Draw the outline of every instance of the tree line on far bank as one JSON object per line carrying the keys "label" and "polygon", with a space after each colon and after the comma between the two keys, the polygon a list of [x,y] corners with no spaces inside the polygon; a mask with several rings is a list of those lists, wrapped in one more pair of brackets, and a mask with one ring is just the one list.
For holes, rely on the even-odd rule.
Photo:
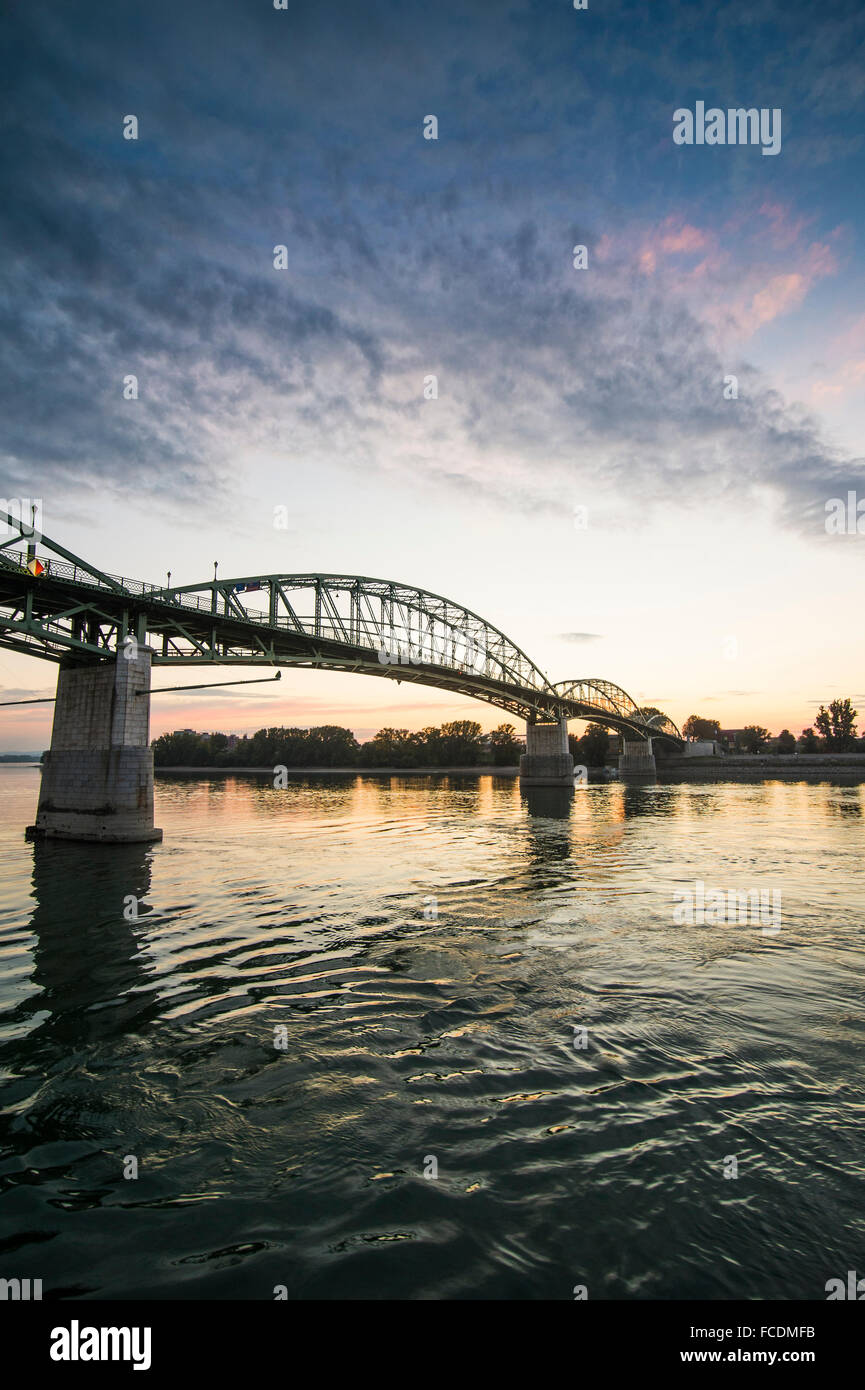
{"label": "tree line on far bank", "polygon": [[[485,736],[479,722],[464,720],[416,731],[388,728],[380,730],[372,739],[360,744],[350,730],[332,724],[308,729],[279,727],[263,728],[250,736],[232,737],[223,733],[203,733],[187,729],[163,735],[153,742],[154,764],[158,767],[356,767],[491,766],[515,766],[526,747],[512,724],[502,724]],[[582,737],[569,736],[569,746],[576,762],[591,766],[602,766],[608,758],[609,738],[606,730],[590,723]]]}
{"label": "tree line on far bank", "polygon": [[503,724],[485,738],[480,724],[465,719],[417,731],[386,728],[361,745],[350,730],[333,724],[306,729],[283,727],[262,728],[250,736],[232,737],[222,733],[200,733],[188,729],[163,735],[153,742],[154,766],[277,767],[366,767],[473,766],[485,761],[495,765],[508,765],[517,762],[523,747],[512,725]]}
{"label": "tree line on far bank", "polygon": [[[856,722],[858,711],[852,708],[851,699],[833,699],[827,708],[821,704],[813,726],[803,730],[798,738],[788,729],[783,729],[774,739],[763,726],[750,725],[737,732],[733,742],[733,751],[755,754],[764,751],[780,754],[839,752],[865,752],[865,737],[857,737]],[[719,721],[691,715],[682,727],[683,736],[693,739],[722,740]]]}
{"label": "tree line on far bank", "polygon": [[[502,724],[486,736],[476,721],[462,720],[416,731],[386,728],[364,743],[359,743],[351,730],[330,724],[307,729],[282,727],[262,728],[249,737],[184,730],[166,734],[152,742],[156,767],[360,767],[406,767],[515,766],[526,747],[512,724]],[[753,724],[738,733],[730,751],[753,753],[767,751],[778,754],[865,751],[865,739],[856,735],[856,712],[849,698],[821,706],[812,727],[806,728],[798,739],[786,728],[774,740],[765,728]],[[605,727],[590,722],[581,736],[569,735],[569,749],[577,765],[603,767],[610,759],[610,737]],[[691,715],[681,729],[686,738],[721,739],[719,721]]]}

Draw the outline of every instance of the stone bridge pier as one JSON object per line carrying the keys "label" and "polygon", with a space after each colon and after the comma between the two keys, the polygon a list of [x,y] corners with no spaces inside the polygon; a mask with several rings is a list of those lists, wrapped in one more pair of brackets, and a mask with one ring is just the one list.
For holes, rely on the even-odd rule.
{"label": "stone bridge pier", "polygon": [[520,783],[529,786],[567,786],[574,788],[574,763],[569,750],[567,720],[563,718],[553,723],[526,723],[526,752],[520,759]]}
{"label": "stone bridge pier", "polygon": [[622,776],[652,777],[656,776],[656,762],[651,738],[628,740],[622,739],[622,752],[619,757],[619,771]]}
{"label": "stone bridge pier", "polygon": [[41,788],[35,825],[28,827],[27,838],[51,838],[112,843],[162,840],[162,830],[154,828],[153,757],[149,739],[151,648],[133,644],[110,661],[97,665],[60,668],[51,743],[43,765]]}

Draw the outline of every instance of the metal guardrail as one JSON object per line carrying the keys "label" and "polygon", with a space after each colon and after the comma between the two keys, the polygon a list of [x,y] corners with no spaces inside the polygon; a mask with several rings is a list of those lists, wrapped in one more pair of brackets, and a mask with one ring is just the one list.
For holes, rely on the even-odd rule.
{"label": "metal guardrail", "polygon": [[[484,624],[485,635],[494,634],[493,645],[499,640],[506,644],[506,650],[489,649],[487,653],[487,666],[498,665],[501,679],[514,679],[534,694],[578,702],[598,713],[628,719],[650,732],[665,733],[677,739],[682,738],[674,723],[665,715],[646,720],[627,692],[609,682],[597,679],[559,682],[553,687],[539,670],[504,635]],[[106,573],[95,574],[84,566],[54,557],[40,558],[44,576],[81,585],[94,591],[110,594],[114,599],[127,595],[132,601],[143,599],[166,607],[203,613],[221,620],[237,620],[240,615],[227,607],[214,610],[212,594],[174,592],[156,584]],[[315,616],[268,614],[239,605],[245,620],[258,625],[298,632],[298,626],[305,636],[346,644],[346,631],[326,611],[318,611]],[[0,550],[0,569],[12,570],[22,575],[29,574],[27,551]],[[45,619],[46,627],[61,629],[49,619]],[[422,595],[424,591],[406,590],[409,595]],[[397,586],[387,585],[388,590],[396,590]],[[372,618],[375,629],[380,625]]]}
{"label": "metal guardrail", "polygon": [[[150,597],[173,607],[182,607],[211,612],[211,604],[200,595],[178,593],[166,596],[164,586],[111,574],[106,575],[132,598]],[[54,578],[69,580],[111,594],[116,594],[116,590],[109,587],[85,568],[52,558],[39,559],[44,568],[44,574]],[[27,558],[25,552],[9,551],[0,551],[0,565],[27,573]],[[267,616],[255,610],[245,610],[253,621],[268,622]]]}
{"label": "metal guardrail", "polygon": [[[239,617],[225,608],[214,610],[212,597],[194,593],[166,591],[164,586],[103,572],[104,576],[132,599],[144,599],[172,607],[230,619]],[[105,584],[100,577],[82,566],[52,557],[40,557],[45,576],[81,584],[91,589],[118,597],[118,589]],[[541,674],[514,649],[510,664],[496,653],[490,652],[493,661],[509,676],[536,692],[553,693]],[[323,610],[314,615],[295,615],[304,634],[311,637],[345,643],[345,634],[339,624]],[[290,617],[277,614],[273,620],[269,614],[241,605],[244,619],[255,624],[272,628],[297,631],[296,622]],[[0,551],[0,565],[24,573],[28,571],[26,551]],[[536,673],[541,680],[534,679]]]}

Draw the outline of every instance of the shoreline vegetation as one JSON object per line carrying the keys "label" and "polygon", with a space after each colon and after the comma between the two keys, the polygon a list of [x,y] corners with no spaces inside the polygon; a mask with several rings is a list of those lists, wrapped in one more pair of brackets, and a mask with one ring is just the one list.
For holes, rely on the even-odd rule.
{"label": "shoreline vegetation", "polygon": [[513,725],[503,724],[485,736],[479,723],[465,719],[418,731],[384,728],[362,745],[349,728],[327,725],[304,729],[284,727],[261,728],[250,737],[183,730],[161,736],[153,742],[154,765],[156,770],[166,767],[267,770],[272,773],[275,768],[368,769],[385,768],[410,769],[491,766],[515,767],[524,748]]}
{"label": "shoreline vegetation", "polygon": [[[361,744],[350,729],[333,725],[302,728],[278,726],[260,729],[250,736],[184,729],[162,735],[152,742],[154,772],[185,774],[209,772],[272,776],[278,771],[293,775],[305,773],[345,775],[356,773],[519,776],[519,760],[526,747],[513,724],[505,722],[486,735],[477,721],[463,720],[418,730],[383,728],[371,739]],[[693,740],[690,756],[659,743],[655,748],[659,779],[685,773],[689,776],[734,776],[755,772],[797,776],[833,768],[865,771],[865,737],[856,737],[856,712],[849,698],[821,706],[812,728],[805,729],[797,740],[786,728],[773,740],[767,730],[755,725],[723,734],[717,721],[691,715],[682,728],[686,739]],[[568,734],[568,744],[575,766],[586,768],[592,781],[608,780],[618,775],[618,759],[606,727],[588,722],[582,735]],[[27,754],[0,754],[1,763],[40,766],[40,759]],[[695,752],[698,740],[714,745],[714,753]],[[647,718],[660,712],[648,707],[640,712]]]}
{"label": "shoreline vegetation", "polygon": [[[460,720],[416,731],[386,727],[362,744],[345,726],[326,725],[309,728],[281,727],[262,728],[250,736],[186,729],[164,734],[152,742],[155,771],[232,770],[273,774],[279,769],[294,772],[404,771],[437,773],[494,771],[503,776],[516,776],[525,744],[512,723],[503,723],[486,735],[477,721]],[[798,741],[786,728],[774,739],[756,724],[723,734],[717,722],[691,715],[682,728],[686,739],[713,743],[714,754],[675,752],[660,741],[655,748],[658,772],[765,767],[779,772],[813,767],[865,765],[865,738],[856,738],[856,713],[849,699],[833,701],[827,710],[821,707],[813,728],[804,729]],[[568,746],[574,762],[605,779],[618,770],[617,749],[604,726],[588,722],[581,736],[568,734]],[[648,706],[641,712],[648,720],[660,712]]]}

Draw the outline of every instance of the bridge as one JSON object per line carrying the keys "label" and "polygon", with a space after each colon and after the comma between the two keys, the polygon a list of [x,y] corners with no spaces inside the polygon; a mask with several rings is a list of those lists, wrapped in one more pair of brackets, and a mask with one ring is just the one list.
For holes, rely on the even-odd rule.
{"label": "bridge", "polygon": [[153,824],[153,767],[148,735],[152,666],[239,665],[337,670],[430,686],[484,701],[526,721],[527,748],[520,767],[521,782],[573,786],[573,763],[566,738],[568,719],[590,720],[623,733],[622,772],[654,773],[653,739],[681,747],[680,731],[666,715],[641,710],[623,689],[599,677],[553,683],[509,637],[479,615],[440,595],[388,580],[340,574],[277,574],[222,578],[181,586],[162,586],[109,574],[0,510],[12,534],[0,544],[0,646],[60,664],[51,747],[45,763],[34,835],[118,841],[160,838]]}

